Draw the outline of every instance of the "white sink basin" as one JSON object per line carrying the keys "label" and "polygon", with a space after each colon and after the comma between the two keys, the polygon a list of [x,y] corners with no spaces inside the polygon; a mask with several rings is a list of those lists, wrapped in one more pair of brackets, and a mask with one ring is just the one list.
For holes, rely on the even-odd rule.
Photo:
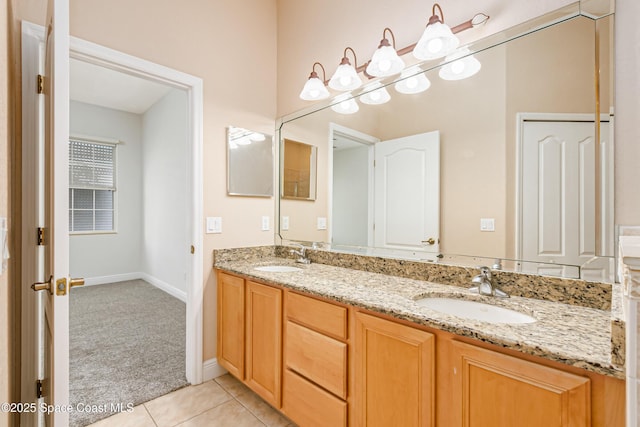
{"label": "white sink basin", "polygon": [[263,266],[255,267],[254,269],[259,271],[268,272],[293,272],[302,271],[302,269],[297,267],[292,266],[280,265],[271,265],[267,266]]}
{"label": "white sink basin", "polygon": [[491,323],[516,324],[536,322],[536,319],[526,314],[516,311],[480,302],[466,300],[453,298],[424,298],[416,301],[417,304],[435,311],[463,318],[483,321]]}

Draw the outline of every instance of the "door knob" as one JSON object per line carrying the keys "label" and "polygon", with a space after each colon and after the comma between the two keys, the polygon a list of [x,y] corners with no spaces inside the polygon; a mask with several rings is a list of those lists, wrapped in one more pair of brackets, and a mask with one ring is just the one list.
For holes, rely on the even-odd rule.
{"label": "door knob", "polygon": [[48,281],[41,282],[37,282],[32,284],[31,287],[34,291],[49,290],[51,293],[52,289],[51,287],[53,279],[53,275],[49,277]]}
{"label": "door knob", "polygon": [[434,245],[435,243],[435,239],[431,237],[426,240],[422,240],[421,243],[425,243],[429,245]]}
{"label": "door knob", "polygon": [[70,288],[77,286],[83,286],[85,283],[84,278],[72,278],[69,280],[69,284]]}

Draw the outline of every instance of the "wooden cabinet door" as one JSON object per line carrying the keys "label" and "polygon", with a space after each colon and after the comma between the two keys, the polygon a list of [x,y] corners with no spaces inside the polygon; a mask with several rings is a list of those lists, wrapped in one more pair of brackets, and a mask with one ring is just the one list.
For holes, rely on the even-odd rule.
{"label": "wooden cabinet door", "polygon": [[474,427],[586,427],[591,425],[590,412],[590,379],[586,378],[460,342],[453,342],[453,398],[451,402],[451,410],[456,418],[455,426]]}
{"label": "wooden cabinet door", "polygon": [[246,281],[246,384],[273,406],[277,408],[281,408],[282,332],[282,293],[280,289],[250,281]]}
{"label": "wooden cabinet door", "polygon": [[355,421],[357,426],[376,427],[400,426],[407,427],[417,426],[424,427],[434,425],[434,360],[435,338],[433,334],[363,313],[355,312],[355,334],[354,365],[355,369],[354,398]]}
{"label": "wooden cabinet door", "polygon": [[244,279],[224,273],[218,272],[217,280],[217,362],[240,380],[244,380],[245,344],[245,292]]}

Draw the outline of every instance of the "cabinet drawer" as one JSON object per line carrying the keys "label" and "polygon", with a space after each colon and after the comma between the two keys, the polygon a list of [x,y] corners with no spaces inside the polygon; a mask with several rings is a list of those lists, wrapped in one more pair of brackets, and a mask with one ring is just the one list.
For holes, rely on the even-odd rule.
{"label": "cabinet drawer", "polygon": [[286,309],[288,318],[318,331],[335,337],[343,340],[347,340],[347,309],[343,307],[290,292],[286,293]]}
{"label": "cabinet drawer", "polygon": [[329,426],[336,427],[346,427],[347,423],[347,403],[335,397],[301,377],[285,368],[284,373],[283,402],[283,411],[288,417],[300,426],[309,427],[325,427]]}
{"label": "cabinet drawer", "polygon": [[347,395],[347,382],[346,378],[347,360],[347,345],[334,339],[292,322],[288,321],[286,327],[285,352],[285,366],[291,369],[314,382],[339,397],[346,399]]}

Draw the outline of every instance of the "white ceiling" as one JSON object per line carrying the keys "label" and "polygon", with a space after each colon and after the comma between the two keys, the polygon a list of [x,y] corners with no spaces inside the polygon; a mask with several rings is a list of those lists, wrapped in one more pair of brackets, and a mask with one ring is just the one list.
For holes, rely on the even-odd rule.
{"label": "white ceiling", "polygon": [[76,101],[137,114],[141,114],[145,112],[156,102],[170,91],[171,87],[100,66],[74,59],[70,59],[70,99]]}

